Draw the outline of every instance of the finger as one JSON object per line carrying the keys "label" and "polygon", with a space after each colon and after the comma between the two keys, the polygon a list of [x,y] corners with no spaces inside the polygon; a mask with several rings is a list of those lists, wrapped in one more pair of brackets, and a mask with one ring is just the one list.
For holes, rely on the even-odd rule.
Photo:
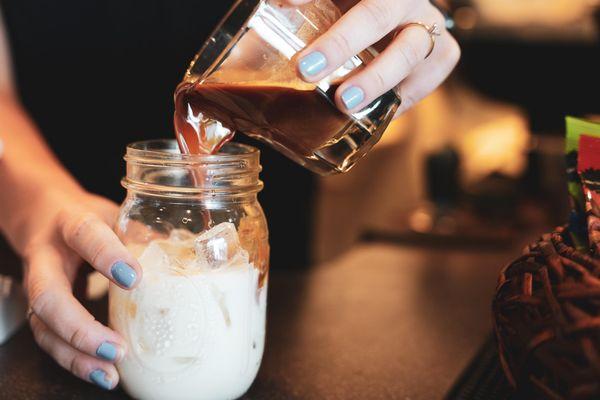
{"label": "finger", "polygon": [[87,213],[76,213],[68,212],[61,215],[59,222],[65,242],[85,260],[106,277],[125,289],[132,289],[140,279],[142,274],[141,268],[138,262],[128,251],[111,228],[95,214]]}
{"label": "finger", "polygon": [[329,75],[351,58],[382,38],[397,27],[402,21],[408,2],[395,0],[363,0],[353,7],[336,22],[331,28],[299,54],[298,68],[304,80],[311,82],[316,82]]}
{"label": "finger", "polygon": [[399,94],[402,101],[400,106],[396,114],[397,117],[413,106],[419,101],[434,90],[443,83],[460,59],[460,47],[451,35],[445,34],[441,38],[445,43],[441,46],[434,49],[432,56],[423,63],[405,80],[399,86]]}
{"label": "finger", "polygon": [[119,214],[120,208],[117,204],[103,197],[94,195],[93,200],[95,203],[96,207],[94,207],[99,216],[107,225],[112,226],[116,223]]}
{"label": "finger", "polygon": [[126,344],[119,334],[98,322],[77,300],[72,293],[70,284],[61,266],[64,261],[59,252],[50,246],[34,250],[28,256],[25,280],[29,303],[34,314],[51,330],[65,342],[75,349],[94,357],[112,362],[122,359],[126,350]]}
{"label": "finger", "polygon": [[338,89],[336,95],[336,103],[340,109],[350,112],[361,110],[381,95],[397,86],[404,79],[424,60],[431,49],[432,43],[431,35],[424,27],[411,25],[401,31],[393,42],[375,60],[354,76],[343,83]]}
{"label": "finger", "polygon": [[34,315],[31,316],[30,323],[35,339],[39,346],[45,351],[63,367],[74,375],[84,380],[95,384],[104,389],[110,390],[117,386],[119,378],[115,366],[107,362],[89,356],[76,350],[61,339],[55,334],[38,318]]}

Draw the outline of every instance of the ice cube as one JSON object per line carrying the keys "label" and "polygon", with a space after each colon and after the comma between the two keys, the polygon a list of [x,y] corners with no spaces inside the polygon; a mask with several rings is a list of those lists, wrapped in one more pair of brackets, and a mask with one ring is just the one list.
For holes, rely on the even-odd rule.
{"label": "ice cube", "polygon": [[169,262],[171,267],[181,269],[187,269],[192,267],[196,259],[196,255],[194,251],[194,241],[192,240],[179,241],[175,240],[165,240],[158,242],[163,251],[167,254]]}
{"label": "ice cube", "polygon": [[157,241],[153,241],[146,248],[141,255],[138,260],[144,269],[158,271],[167,269],[169,266],[169,257],[166,251],[159,245]]}
{"label": "ice cube", "polygon": [[213,154],[219,150],[224,144],[232,138],[234,132],[223,126],[221,122],[207,118],[202,121],[202,126],[204,133],[204,141],[203,145],[207,151],[211,154]]}
{"label": "ice cube", "polygon": [[176,241],[180,241],[178,242],[192,240],[196,237],[193,233],[186,229],[173,229],[170,234],[169,240]]}
{"label": "ice cube", "polygon": [[237,231],[233,223],[225,222],[217,225],[199,236],[195,240],[195,252],[200,262],[204,262],[209,268],[214,269],[220,268],[229,265],[234,262],[242,262],[248,259],[247,252],[241,247]]}

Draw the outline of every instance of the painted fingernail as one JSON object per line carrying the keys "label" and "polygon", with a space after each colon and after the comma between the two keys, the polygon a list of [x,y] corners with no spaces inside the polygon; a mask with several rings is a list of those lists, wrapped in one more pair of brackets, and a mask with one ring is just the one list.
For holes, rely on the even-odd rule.
{"label": "painted fingernail", "polygon": [[102,388],[108,390],[112,389],[112,384],[111,380],[107,379],[107,375],[106,372],[100,369],[95,369],[97,370],[92,371],[89,376],[90,381]]}
{"label": "painted fingernail", "polygon": [[318,74],[324,70],[327,66],[327,60],[324,54],[320,52],[316,51],[311,53],[310,53],[301,59],[299,63],[299,67],[300,71],[304,76],[309,77],[314,76]]}
{"label": "painted fingernail", "polygon": [[99,347],[97,348],[96,353],[97,356],[104,359],[108,361],[114,361],[116,360],[118,355],[118,351],[117,347],[113,344],[105,341],[106,342],[101,343]]}
{"label": "painted fingernail", "polygon": [[134,269],[124,262],[120,261],[114,264],[111,268],[111,273],[113,277],[118,283],[127,288],[131,288],[135,283],[137,275]]}
{"label": "painted fingernail", "polygon": [[349,110],[353,109],[363,102],[365,98],[365,94],[363,90],[356,86],[351,86],[342,93],[341,98],[346,108]]}

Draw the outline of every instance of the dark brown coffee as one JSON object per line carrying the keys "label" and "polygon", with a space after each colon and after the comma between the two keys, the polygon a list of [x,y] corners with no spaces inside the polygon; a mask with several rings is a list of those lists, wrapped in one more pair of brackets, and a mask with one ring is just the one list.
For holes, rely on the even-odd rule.
{"label": "dark brown coffee", "polygon": [[[299,155],[310,157],[317,151],[337,139],[334,135],[343,133],[345,127],[352,122],[351,118],[339,111],[331,102],[337,86],[332,86],[326,93],[313,88],[307,89],[300,89],[292,87],[245,84],[215,83],[200,83],[183,81],[178,87],[175,96],[175,128],[182,151],[192,153],[214,153],[238,131],[267,142],[278,148],[284,148]],[[222,128],[216,121],[227,129]]]}

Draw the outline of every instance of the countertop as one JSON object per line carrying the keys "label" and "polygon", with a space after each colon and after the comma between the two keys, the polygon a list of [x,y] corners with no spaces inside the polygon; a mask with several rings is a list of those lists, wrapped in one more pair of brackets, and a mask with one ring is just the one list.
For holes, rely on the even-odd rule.
{"label": "countertop", "polygon": [[[243,400],[313,399],[374,400],[380,399],[427,400],[442,399],[491,331],[490,304],[499,270],[511,257],[511,251],[437,249],[376,243],[359,244],[335,261],[306,270],[285,270],[273,265],[269,287],[267,343],[262,365],[258,377]],[[0,349],[0,397],[17,400],[92,399],[124,399],[128,397],[120,390],[106,392],[78,380],[62,369],[40,350],[34,342],[28,327],[24,327]],[[106,299],[89,306],[101,321],[106,317]],[[0,269],[6,260],[0,257]]]}

